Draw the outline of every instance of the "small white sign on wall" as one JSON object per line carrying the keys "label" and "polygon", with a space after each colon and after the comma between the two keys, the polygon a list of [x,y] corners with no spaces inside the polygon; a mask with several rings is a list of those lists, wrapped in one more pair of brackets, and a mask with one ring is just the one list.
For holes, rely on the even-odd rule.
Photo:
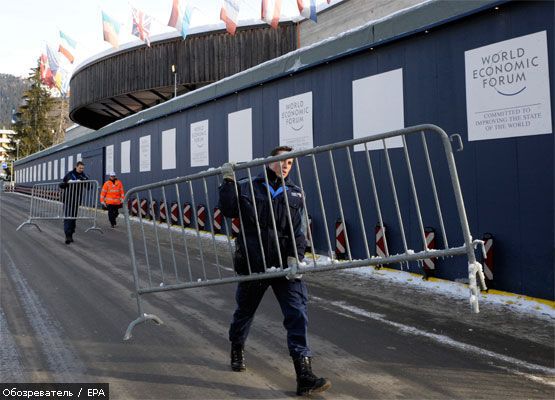
{"label": "small white sign on wall", "polygon": [[81,153],[78,153],[76,157],[76,161],[78,162],[83,160],[82,159]]}
{"label": "small white sign on wall", "polygon": [[252,144],[252,107],[244,110],[239,111],[228,114],[228,160],[231,162],[244,162],[251,161],[253,157]]}
{"label": "small white sign on wall", "polygon": [[312,91],[279,100],[279,144],[293,147],[294,150],[300,150],[313,148],[313,120]]}
{"label": "small white sign on wall", "polygon": [[190,137],[191,159],[191,167],[208,166],[209,164],[209,120],[204,120],[194,123],[192,123],[190,127]]}
{"label": "small white sign on wall", "polygon": [[121,142],[120,148],[121,156],[120,158],[121,162],[121,173],[130,173],[131,171],[130,153],[131,143],[130,141],[123,141],[125,142]]}
{"label": "small white sign on wall", "polygon": [[474,49],[465,52],[465,69],[468,137],[468,141],[505,138],[552,133],[548,56],[546,30],[523,36]]}
{"label": "small white sign on wall", "polygon": [[147,172],[151,170],[151,139],[150,134],[146,136],[140,137],[139,144],[139,172]]}
{"label": "small white sign on wall", "polygon": [[174,128],[168,130],[162,131],[162,170],[175,169],[176,167],[176,129]]}
{"label": "small white sign on wall", "polygon": [[[353,138],[359,138],[404,128],[403,69],[397,69],[391,71],[352,81],[353,95]],[[388,149],[401,147],[403,146],[401,137],[394,137],[385,140]],[[367,144],[368,150],[384,149],[382,141],[375,141]],[[364,145],[356,145],[354,151],[364,151]]]}
{"label": "small white sign on wall", "polygon": [[115,172],[114,169],[114,145],[110,145],[105,147],[105,174],[107,175],[111,172]]}

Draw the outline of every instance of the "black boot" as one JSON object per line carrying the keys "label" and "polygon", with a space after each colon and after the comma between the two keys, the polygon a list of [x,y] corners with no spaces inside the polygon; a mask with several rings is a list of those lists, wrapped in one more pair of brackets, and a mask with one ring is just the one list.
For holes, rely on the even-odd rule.
{"label": "black boot", "polygon": [[246,366],[244,360],[244,346],[241,344],[232,344],[231,349],[231,369],[237,372],[241,372],[246,370]]}
{"label": "black boot", "polygon": [[331,387],[331,382],[325,378],[319,378],[313,374],[311,366],[311,358],[304,356],[293,360],[297,377],[297,390],[296,394],[300,396],[307,396],[313,393],[323,392]]}
{"label": "black boot", "polygon": [[70,235],[66,235],[65,242],[65,244],[71,244],[69,243],[73,242],[72,236]]}

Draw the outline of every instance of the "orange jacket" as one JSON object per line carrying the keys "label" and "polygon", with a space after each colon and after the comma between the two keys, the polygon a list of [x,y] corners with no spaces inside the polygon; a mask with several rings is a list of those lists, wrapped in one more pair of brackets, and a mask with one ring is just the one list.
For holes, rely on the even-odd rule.
{"label": "orange jacket", "polygon": [[111,205],[118,205],[122,204],[124,197],[124,189],[122,184],[120,180],[116,179],[113,183],[111,180],[106,181],[103,186],[100,197],[100,203],[104,202]]}

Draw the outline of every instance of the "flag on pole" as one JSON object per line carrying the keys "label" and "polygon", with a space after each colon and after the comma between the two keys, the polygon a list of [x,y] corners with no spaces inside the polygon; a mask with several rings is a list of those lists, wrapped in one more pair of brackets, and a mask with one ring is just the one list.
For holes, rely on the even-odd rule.
{"label": "flag on pole", "polygon": [[119,41],[118,37],[120,28],[120,24],[109,16],[103,11],[102,10],[103,32],[104,41],[108,42],[115,48],[119,48]]}
{"label": "flag on pole", "polygon": [[48,44],[46,44],[46,53],[48,61],[48,65],[51,71],[54,78],[60,66],[59,60],[56,54]]}
{"label": "flag on pole", "polygon": [[277,29],[279,22],[281,11],[282,0],[262,0],[261,9],[261,19],[267,23],[275,29]]}
{"label": "flag on pole", "polygon": [[314,22],[318,22],[317,21],[316,7],[315,0],[297,0],[297,3],[300,14],[304,17],[313,20]]}
{"label": "flag on pole", "polygon": [[75,50],[76,46],[76,42],[68,36],[66,35],[61,31],[59,31],[59,33],[61,41],[58,51],[66,57],[70,63],[73,63],[75,59],[73,52]]}
{"label": "flag on pole", "polygon": [[189,28],[191,17],[191,12],[187,1],[184,9],[182,6],[182,0],[173,0],[173,4],[168,26],[172,27],[179,31],[184,39],[186,38]]}
{"label": "flag on pole", "polygon": [[150,32],[152,17],[140,10],[132,7],[132,17],[133,21],[132,32],[133,35],[138,37],[142,40],[146,42],[150,48],[150,39],[149,41]]}
{"label": "flag on pole", "polygon": [[42,53],[40,59],[40,79],[42,83],[49,87],[53,87],[54,85],[53,75],[49,65],[48,58],[47,54]]}
{"label": "flag on pole", "polygon": [[226,26],[226,30],[232,35],[236,34],[235,33],[238,22],[239,6],[239,0],[224,0],[221,10],[220,15],[220,19],[225,22]]}

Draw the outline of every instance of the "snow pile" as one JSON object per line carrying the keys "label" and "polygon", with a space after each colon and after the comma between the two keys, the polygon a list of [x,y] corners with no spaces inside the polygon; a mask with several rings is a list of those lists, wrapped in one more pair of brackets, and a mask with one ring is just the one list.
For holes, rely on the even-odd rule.
{"label": "snow pile", "polygon": [[[423,280],[421,275],[413,273],[386,268],[376,270],[372,267],[362,267],[343,271],[341,273],[350,273],[394,284],[408,286],[419,290],[437,293],[456,299],[464,300],[468,299],[469,285],[462,283],[432,278],[428,281]],[[531,298],[527,296],[500,292],[492,290],[491,293],[486,292],[482,292],[478,295],[479,301],[483,304],[488,304],[505,306],[517,312],[526,313],[553,320],[555,319],[555,308],[550,301],[543,302],[540,300]]]}

